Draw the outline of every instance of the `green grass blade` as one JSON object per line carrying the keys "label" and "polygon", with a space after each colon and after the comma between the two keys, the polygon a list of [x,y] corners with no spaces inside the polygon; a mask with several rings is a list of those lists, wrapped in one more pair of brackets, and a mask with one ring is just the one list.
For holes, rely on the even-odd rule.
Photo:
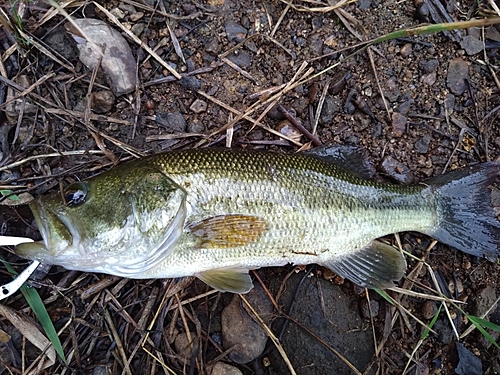
{"label": "green grass blade", "polygon": [[[66,363],[66,358],[61,343],[54,326],[46,309],[41,298],[36,290],[24,284],[20,289],[30,307],[42,326],[48,338],[63,361]],[[0,260],[11,274],[16,275],[17,273],[10,265],[1,258]]]}
{"label": "green grass blade", "polygon": [[441,311],[443,305],[441,304],[440,303],[438,311],[436,313],[429,324],[425,329],[421,336],[421,340],[424,340],[428,335],[433,326],[437,320]]}
{"label": "green grass blade", "polygon": [[392,305],[394,306],[395,305],[394,301],[384,290],[380,289],[373,289],[388,302]]}
{"label": "green grass blade", "polygon": [[479,330],[484,337],[499,349],[500,349],[500,347],[493,337],[482,327],[484,326],[488,328],[495,326],[494,327],[496,328],[490,328],[496,330],[494,331],[499,331],[500,327],[497,325],[475,316],[467,315],[467,317],[472,324]]}

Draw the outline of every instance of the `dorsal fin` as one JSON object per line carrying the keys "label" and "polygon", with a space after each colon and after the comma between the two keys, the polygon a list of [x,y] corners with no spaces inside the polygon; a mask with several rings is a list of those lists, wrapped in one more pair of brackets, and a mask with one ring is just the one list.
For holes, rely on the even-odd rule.
{"label": "dorsal fin", "polygon": [[363,179],[372,179],[375,175],[375,169],[369,160],[365,158],[362,151],[359,147],[346,145],[332,144],[328,144],[311,149],[303,152],[303,154],[310,155],[324,160],[333,164],[337,165],[346,170]]}

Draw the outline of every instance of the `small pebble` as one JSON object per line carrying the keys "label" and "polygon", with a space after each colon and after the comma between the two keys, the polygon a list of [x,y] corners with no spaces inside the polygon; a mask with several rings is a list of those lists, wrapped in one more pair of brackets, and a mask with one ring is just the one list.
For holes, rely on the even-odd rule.
{"label": "small pebble", "polygon": [[403,57],[407,57],[411,55],[413,51],[413,47],[412,44],[408,43],[401,48],[400,53]]}
{"label": "small pebble", "polygon": [[[247,363],[259,357],[265,349],[268,338],[264,330],[246,311],[243,303],[238,295],[234,295],[230,304],[225,307],[222,313],[222,324],[223,346],[225,350],[232,348],[227,357],[235,362],[242,364]],[[256,284],[254,287],[245,297],[263,320],[267,322],[271,317],[273,306],[271,302],[260,285]]]}
{"label": "small pebble", "polygon": [[436,313],[437,311],[437,307],[435,302],[430,300],[425,302],[424,303],[422,307],[422,314],[425,319],[432,319]]}
{"label": "small pebble", "polygon": [[425,154],[429,151],[429,147],[431,139],[431,136],[428,134],[426,134],[416,142],[414,147],[416,152],[421,154]]}
{"label": "small pebble", "polygon": [[430,73],[434,71],[435,71],[439,64],[439,61],[436,59],[432,59],[430,60],[423,60],[419,62],[419,67],[426,73]]}
{"label": "small pebble", "polygon": [[466,51],[467,55],[471,56],[483,51],[484,47],[484,44],[478,39],[470,35],[468,35],[464,37],[460,43],[461,47]]}
{"label": "small pebble", "polygon": [[243,375],[241,371],[235,367],[225,363],[221,362],[216,362],[213,366],[209,367],[208,371],[208,375]]}
{"label": "small pebble", "polygon": [[395,137],[400,137],[406,132],[407,120],[406,116],[403,115],[395,111],[392,115],[392,132]]}
{"label": "small pebble", "polygon": [[380,166],[381,172],[385,174],[394,180],[403,184],[411,184],[414,180],[410,170],[407,166],[401,163],[390,156],[386,156],[383,160]]}
{"label": "small pebble", "polygon": [[421,80],[422,80],[423,83],[429,86],[433,86],[436,81],[437,77],[437,76],[436,72],[431,72],[431,73],[424,75]]}
{"label": "small pebble", "polygon": [[125,13],[120,9],[119,8],[115,8],[113,9],[109,12],[117,18],[117,19],[121,20],[125,17]]}
{"label": "small pebble", "polygon": [[197,114],[204,112],[207,110],[207,104],[205,101],[198,99],[197,99],[191,104],[190,109],[190,110]]}
{"label": "small pebble", "polygon": [[232,21],[230,21],[226,23],[225,27],[225,31],[230,42],[240,43],[241,42],[245,40],[247,33],[247,29],[246,29],[242,26]]}
{"label": "small pebble", "polygon": [[241,68],[249,68],[251,65],[251,58],[250,54],[244,51],[241,51],[237,54],[232,53],[226,57],[226,58]]}
{"label": "small pebble", "polygon": [[319,120],[320,125],[331,125],[335,115],[339,112],[339,106],[334,98],[328,95],[325,99],[321,112]]}
{"label": "small pebble", "polygon": [[182,133],[186,132],[187,125],[186,121],[183,115],[178,111],[171,113],[158,113],[156,116],[156,122],[161,125],[172,131]]}
{"label": "small pebble", "polygon": [[391,103],[396,102],[399,97],[401,93],[400,89],[396,83],[396,78],[393,77],[389,79],[384,83],[383,91],[384,95]]}
{"label": "small pebble", "polygon": [[92,93],[91,100],[91,107],[93,112],[101,114],[105,113],[109,111],[113,108],[115,101],[115,97],[111,91],[107,90],[103,90],[98,92]]}
{"label": "small pebble", "polygon": [[460,95],[467,89],[466,80],[469,80],[468,68],[468,64],[464,60],[460,58],[454,58],[449,63],[447,78],[447,85],[450,90],[453,94]]}
{"label": "small pebble", "polygon": [[380,305],[378,301],[374,300],[370,300],[370,304],[366,299],[362,299],[360,303],[360,305],[361,313],[364,319],[370,319],[370,317],[377,317],[379,313],[379,309]]}
{"label": "small pebble", "polygon": [[136,22],[143,18],[144,17],[144,13],[142,12],[136,12],[131,14],[130,14],[129,18],[131,22]]}
{"label": "small pebble", "polygon": [[[190,360],[193,355],[193,344],[189,340],[188,336],[186,332],[181,332],[175,339],[174,344],[177,354],[186,362]],[[190,336],[192,340],[196,335],[195,333],[191,333]]]}

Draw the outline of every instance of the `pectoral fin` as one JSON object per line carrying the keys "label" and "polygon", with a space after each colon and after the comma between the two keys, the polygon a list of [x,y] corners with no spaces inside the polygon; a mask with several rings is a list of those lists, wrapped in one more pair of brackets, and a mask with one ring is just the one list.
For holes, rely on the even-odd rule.
{"label": "pectoral fin", "polygon": [[382,289],[394,286],[394,281],[400,280],[404,274],[406,263],[404,257],[398,250],[393,247],[374,240],[371,244],[344,258],[324,264],[342,277],[346,278],[363,287],[370,288],[378,288]]}
{"label": "pectoral fin", "polygon": [[188,228],[192,234],[199,238],[199,242],[197,246],[200,248],[225,248],[242,246],[250,243],[256,240],[263,232],[267,228],[264,219],[255,216],[247,215],[235,214],[233,215],[223,215],[211,217],[191,225]]}
{"label": "pectoral fin", "polygon": [[244,294],[250,291],[253,287],[253,283],[249,275],[249,270],[244,268],[229,268],[225,269],[216,269],[202,272],[194,275],[213,288],[222,292],[230,292],[240,294]]}

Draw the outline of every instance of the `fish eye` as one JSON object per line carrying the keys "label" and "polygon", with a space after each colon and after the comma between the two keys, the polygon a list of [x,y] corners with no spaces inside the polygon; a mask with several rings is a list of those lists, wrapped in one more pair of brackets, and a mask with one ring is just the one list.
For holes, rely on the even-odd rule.
{"label": "fish eye", "polygon": [[81,204],[85,201],[88,191],[87,185],[82,182],[77,182],[70,185],[65,189],[64,194],[64,198],[66,206],[77,206]]}

